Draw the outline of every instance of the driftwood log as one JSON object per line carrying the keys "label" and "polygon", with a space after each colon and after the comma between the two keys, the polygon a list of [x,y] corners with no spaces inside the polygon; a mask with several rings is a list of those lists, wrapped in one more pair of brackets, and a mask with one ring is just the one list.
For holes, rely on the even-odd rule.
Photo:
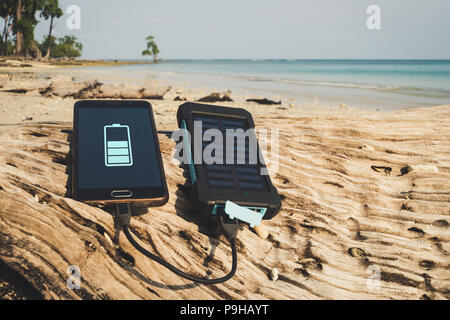
{"label": "driftwood log", "polygon": [[219,92],[214,92],[210,94],[199,99],[198,98],[198,102],[212,103],[217,102],[232,102],[233,100],[231,97],[231,91],[227,91],[223,93],[223,94]]}
{"label": "driftwood log", "polygon": [[171,86],[159,86],[153,81],[147,81],[144,85],[116,84],[104,84],[94,79],[78,82],[74,82],[70,77],[64,76],[57,77],[53,79],[35,80],[16,80],[10,81],[7,75],[0,75],[0,90],[6,92],[33,95],[41,95],[45,97],[50,97],[55,96],[63,98],[88,99],[146,99],[163,100],[166,93],[171,90]]}
{"label": "driftwood log", "polygon": [[250,102],[251,102],[263,105],[281,105],[281,101],[276,101],[270,100],[266,98],[262,99],[255,99],[251,98],[253,99],[248,99],[245,101]]}
{"label": "driftwood log", "polygon": [[[246,227],[238,235],[238,268],[236,276],[226,283],[211,286],[199,285],[183,280],[137,252],[122,236],[119,250],[112,244],[113,220],[107,208],[94,207],[70,199],[71,168],[70,141],[72,132],[71,123],[44,123],[0,126],[0,298],[27,299],[280,299],[450,299],[450,106],[384,113],[348,118],[332,116],[309,117],[299,114],[274,118],[264,112],[254,114],[257,125],[280,129],[280,164],[278,172],[271,177],[282,197],[283,207],[279,215],[264,224],[271,235],[263,240]],[[191,211],[186,181],[182,169],[172,157],[174,142],[162,133],[160,139],[170,193],[169,203],[162,208],[142,209],[132,220],[132,232],[138,236],[142,245],[187,272],[203,277],[209,269],[212,277],[218,277],[229,271],[231,260],[230,250],[226,240],[216,236],[208,224],[197,220]],[[81,281],[79,289],[68,286],[70,265],[80,269]],[[371,166],[392,168],[389,172],[372,170]],[[407,166],[414,169],[401,171]]]}

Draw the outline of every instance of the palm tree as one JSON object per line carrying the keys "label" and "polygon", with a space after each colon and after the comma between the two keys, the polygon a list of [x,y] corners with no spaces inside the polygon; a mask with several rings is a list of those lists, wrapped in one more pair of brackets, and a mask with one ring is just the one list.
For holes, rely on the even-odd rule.
{"label": "palm tree", "polygon": [[147,47],[142,53],[143,56],[148,55],[152,55],[154,63],[156,63],[158,59],[157,58],[157,57],[160,52],[157,45],[154,40],[154,38],[153,36],[149,36],[146,38],[147,42]]}
{"label": "palm tree", "polygon": [[3,0],[0,4],[0,17],[4,19],[5,23],[3,33],[2,33],[0,42],[2,49],[0,55],[7,55],[8,51],[8,42],[9,36],[12,30],[13,25],[14,13],[16,9],[15,6],[17,5],[16,0]]}
{"label": "palm tree", "polygon": [[14,22],[16,29],[16,45],[15,52],[17,56],[19,56],[23,54],[24,44],[24,39],[23,28],[21,24],[22,15],[24,8],[22,0],[18,0],[15,9],[16,9],[16,13],[15,17]]}
{"label": "palm tree", "polygon": [[59,1],[57,0],[45,0],[40,16],[47,20],[50,18],[50,26],[49,33],[47,39],[48,39],[47,44],[47,49],[46,54],[44,58],[49,60],[50,56],[50,43],[51,45],[50,38],[51,40],[53,26],[54,18],[59,18],[64,14],[62,10],[59,6]]}

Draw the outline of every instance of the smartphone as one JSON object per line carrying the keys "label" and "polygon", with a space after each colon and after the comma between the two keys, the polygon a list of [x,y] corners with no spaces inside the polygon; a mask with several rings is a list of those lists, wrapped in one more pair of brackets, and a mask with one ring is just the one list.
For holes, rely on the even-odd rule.
{"label": "smartphone", "polygon": [[95,203],[140,202],[152,206],[164,205],[168,200],[168,192],[155,122],[151,105],[145,101],[118,101],[84,100],[76,103],[74,107],[73,138],[73,167],[72,185],[74,198],[82,202]]}

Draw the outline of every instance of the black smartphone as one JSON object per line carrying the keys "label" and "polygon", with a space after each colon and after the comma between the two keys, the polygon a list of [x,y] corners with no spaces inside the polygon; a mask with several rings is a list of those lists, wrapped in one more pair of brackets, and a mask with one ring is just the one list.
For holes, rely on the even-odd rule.
{"label": "black smartphone", "polygon": [[144,202],[152,206],[159,206],[165,204],[168,200],[168,192],[155,122],[151,105],[145,101],[115,101],[85,100],[76,103],[74,107],[73,138],[73,175],[72,180],[74,198],[84,202],[102,203],[123,202]]}

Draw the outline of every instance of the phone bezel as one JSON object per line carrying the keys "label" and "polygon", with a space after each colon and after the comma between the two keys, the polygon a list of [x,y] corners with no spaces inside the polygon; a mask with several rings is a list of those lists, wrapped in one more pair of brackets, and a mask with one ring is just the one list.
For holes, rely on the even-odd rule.
{"label": "phone bezel", "polygon": [[[164,205],[168,200],[168,192],[164,169],[157,131],[151,104],[149,102],[141,100],[82,100],[75,103],[74,108],[73,133],[72,162],[72,187],[73,197],[77,200],[85,202],[100,203],[137,202],[146,202],[150,205],[157,206]],[[142,188],[132,187],[124,187],[101,189],[78,189],[78,140],[78,117],[80,108],[90,108],[88,107],[103,108],[117,108],[140,107],[145,108],[148,110],[153,131],[152,133],[157,151],[157,155],[161,176],[161,180],[162,187],[146,187]],[[119,198],[111,196],[111,191],[120,190],[130,190],[133,196],[125,198]]]}

